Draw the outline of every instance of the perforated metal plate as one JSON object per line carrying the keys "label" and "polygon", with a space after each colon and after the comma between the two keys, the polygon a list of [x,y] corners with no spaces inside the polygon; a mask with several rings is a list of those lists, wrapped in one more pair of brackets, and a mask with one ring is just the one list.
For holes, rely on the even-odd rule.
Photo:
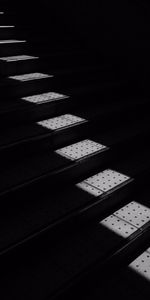
{"label": "perforated metal plate", "polygon": [[48,129],[55,130],[59,129],[73,125],[77,125],[81,123],[86,120],[79,117],[71,115],[66,115],[68,114],[64,115],[58,117],[52,118],[42,121],[38,122],[37,124],[42,126]]}
{"label": "perforated metal plate", "polygon": [[103,194],[104,193],[100,190],[84,182],[82,182],[77,184],[76,185],[76,186],[85,191],[91,194],[96,197],[97,197]]}
{"label": "perforated metal plate", "polygon": [[66,114],[64,115],[66,119],[71,120],[73,122],[81,122],[85,120],[86,119],[81,118],[81,117],[70,114]]}
{"label": "perforated metal plate", "polygon": [[108,148],[105,146],[100,144],[93,141],[87,139],[82,141],[68,146],[60,149],[55,151],[57,152],[55,153],[61,154],[59,155],[64,156],[67,158],[71,160],[77,160],[87,156],[103,150],[103,149]]}
{"label": "perforated metal plate", "polygon": [[8,44],[19,43],[23,43],[27,41],[24,40],[0,40],[0,44]]}
{"label": "perforated metal plate", "polygon": [[105,192],[110,190],[114,188],[128,180],[129,180],[129,177],[124,175],[120,173],[110,169],[107,169],[85,180],[85,182],[90,184],[95,187],[96,187]]}
{"label": "perforated metal plate", "polygon": [[12,25],[1,25],[0,28],[3,28],[1,29],[6,28],[14,28],[16,26]]}
{"label": "perforated metal plate", "polygon": [[137,228],[124,221],[113,215],[110,215],[110,216],[101,221],[100,224],[104,226],[117,234],[125,238],[129,237],[132,234],[137,230]]}
{"label": "perforated metal plate", "polygon": [[144,277],[148,280],[150,280],[150,254],[146,251],[143,253],[130,264],[129,267],[135,271],[140,275]]}
{"label": "perforated metal plate", "polygon": [[0,60],[8,62],[21,61],[34,59],[38,59],[38,57],[31,56],[27,55],[21,55],[17,56],[13,56],[5,57],[1,57]]}
{"label": "perforated metal plate", "polygon": [[37,80],[47,78],[53,77],[53,75],[51,75],[40,73],[30,73],[28,74],[20,75],[12,76],[11,76],[8,78],[24,82],[26,81]]}
{"label": "perforated metal plate", "polygon": [[32,103],[38,104],[42,104],[42,103],[55,101],[69,98],[68,96],[53,92],[47,92],[49,93],[45,93],[31,96],[21,98],[24,100]]}
{"label": "perforated metal plate", "polygon": [[138,228],[142,227],[145,224],[149,221],[150,221],[150,209],[145,206],[142,205],[138,203],[133,201],[134,202],[131,202],[127,205],[123,207],[119,210],[115,212],[115,215],[124,220],[137,227]]}
{"label": "perforated metal plate", "polygon": [[146,251],[150,254],[150,246]]}

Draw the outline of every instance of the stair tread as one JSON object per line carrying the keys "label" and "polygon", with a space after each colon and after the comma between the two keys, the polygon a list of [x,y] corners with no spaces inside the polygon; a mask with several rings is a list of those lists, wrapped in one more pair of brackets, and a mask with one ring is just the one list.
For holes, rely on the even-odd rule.
{"label": "stair tread", "polygon": [[[36,255],[35,257],[34,247],[30,253],[30,258],[28,255],[28,263],[25,268],[26,261],[18,259],[18,265],[15,261],[15,274],[12,267],[9,277],[12,279],[13,285],[11,285],[11,290],[15,286],[14,282],[19,279],[21,291],[26,287],[26,291],[28,291],[30,297],[32,297],[28,290],[30,286],[32,280],[32,285],[34,281],[37,282],[37,277],[35,276],[35,272],[38,272],[40,279],[40,287],[45,288],[45,276],[44,278],[40,276],[41,272],[45,266],[45,262],[49,267],[47,271],[45,275],[47,279],[47,272],[49,276],[48,277],[49,279],[47,284],[49,284],[49,293],[53,293],[54,289],[60,288],[60,283],[62,279],[58,277],[57,285],[50,284],[53,273],[56,274],[57,266],[69,275],[66,280],[73,280],[75,276],[79,276],[83,272],[89,268],[92,264],[96,264],[97,261],[103,263],[106,258],[110,256],[118,249],[128,244],[129,240],[123,238],[116,234],[112,231],[97,223],[89,224],[85,227],[78,229],[68,229],[68,233],[66,235],[63,240],[53,240],[53,243],[50,242],[48,238],[44,241],[41,247],[36,251]],[[32,268],[32,279],[29,276],[27,281],[27,274]],[[54,272],[53,267],[51,270],[50,266],[53,266],[54,262],[56,267]],[[8,277],[7,270],[7,266],[5,265],[6,273]],[[5,279],[5,273],[3,279],[5,283]],[[135,232],[138,234],[138,231]],[[24,270],[23,272],[20,270]]]}
{"label": "stair tread", "polygon": [[[41,126],[40,126],[36,123],[27,124],[17,127],[8,128],[4,129],[1,129],[1,138],[0,145],[8,145],[14,142],[20,141],[20,142],[25,139],[37,137],[38,138],[43,136],[52,135],[50,134],[54,131],[53,130],[47,129]],[[108,107],[107,105],[102,107],[100,111],[96,110],[92,108],[88,109],[88,108],[82,112],[81,108],[79,111],[72,112],[72,115],[74,115],[82,118],[88,121],[95,121],[99,122],[101,118],[105,117],[107,114],[107,119],[110,114],[114,115],[115,111],[118,113],[118,112],[123,113],[125,109],[130,109],[135,107],[133,106],[140,104],[140,102],[133,102],[132,104],[126,103],[124,103],[124,105],[114,101],[114,103]],[[135,129],[133,130],[140,129],[140,128],[142,124],[142,120],[141,123],[137,124],[133,128]],[[148,120],[144,120],[145,126],[148,124]],[[114,137],[110,134],[110,139],[111,137],[113,138]],[[43,119],[45,119],[45,120],[50,118],[48,117]],[[130,131],[133,131],[132,127]],[[144,101],[141,102],[144,103]]]}

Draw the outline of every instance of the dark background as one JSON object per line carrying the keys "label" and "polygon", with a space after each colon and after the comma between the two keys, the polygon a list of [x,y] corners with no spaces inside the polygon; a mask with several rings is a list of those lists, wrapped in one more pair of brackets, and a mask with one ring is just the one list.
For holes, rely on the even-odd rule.
{"label": "dark background", "polygon": [[9,7],[12,6],[12,9],[18,10],[17,22],[24,27],[29,27],[31,36],[37,36],[49,45],[49,49],[61,49],[67,47],[73,48],[77,46],[81,49],[92,49],[102,55],[112,57],[113,60],[115,56],[122,65],[122,72],[128,72],[128,76],[132,70],[132,75],[143,81],[145,77],[148,81],[150,62],[149,56],[150,44],[150,6],[148,1],[136,0],[129,1],[125,0],[108,0],[98,1],[82,0],[78,1],[42,0],[37,1],[33,0],[20,1],[16,0],[11,1],[1,1],[1,5],[8,7],[7,6],[7,2],[9,2]]}

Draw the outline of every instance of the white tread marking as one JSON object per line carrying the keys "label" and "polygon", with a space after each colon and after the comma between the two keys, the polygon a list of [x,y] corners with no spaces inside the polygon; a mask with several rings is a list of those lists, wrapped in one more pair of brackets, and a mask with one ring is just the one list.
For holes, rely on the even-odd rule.
{"label": "white tread marking", "polygon": [[77,125],[83,122],[84,120],[85,122],[85,119],[75,116],[71,115],[67,115],[67,114],[65,115],[61,115],[61,116],[48,119],[38,122],[37,123],[37,124],[42,126],[48,129],[55,130],[59,129],[73,125]]}
{"label": "white tread marking", "polygon": [[95,153],[107,148],[107,147],[103,145],[98,143],[91,140],[86,139],[86,140],[81,141],[77,143],[75,143],[66,147],[64,147],[60,149],[56,150],[56,154],[57,152],[58,154],[66,157],[71,160],[77,160],[83,158],[87,156]]}
{"label": "white tread marking", "polygon": [[38,57],[31,56],[27,55],[20,55],[16,56],[12,56],[4,57],[0,57],[0,60],[8,62],[21,61],[34,59],[38,59]]}
{"label": "white tread marking", "polygon": [[50,102],[64,99],[68,99],[69,97],[65,95],[53,92],[46,92],[48,93],[44,93],[36,95],[24,97],[21,99],[35,104],[41,104],[46,102]]}
{"label": "white tread marking", "polygon": [[90,184],[95,187],[98,188],[103,191],[106,192],[114,188],[130,179],[131,178],[127,176],[113,170],[109,169],[108,169],[101,172],[85,180],[85,182]]}
{"label": "white tread marking", "polygon": [[142,227],[145,224],[150,221],[150,210],[149,208],[134,201],[131,202],[123,207],[117,211],[116,210],[115,215],[124,220],[137,227],[138,228]]}
{"label": "white tread marking", "polygon": [[96,197],[102,195],[103,193],[103,192],[96,188],[92,186],[91,186],[88,184],[84,182],[83,182],[76,184],[76,186],[85,191],[91,194]]}
{"label": "white tread marking", "polygon": [[140,275],[149,281],[150,281],[150,254],[146,251],[145,251],[130,264],[129,267],[130,268],[135,271]]}
{"label": "white tread marking", "polygon": [[53,77],[53,75],[51,75],[40,73],[30,73],[28,74],[19,75],[13,76],[9,76],[10,79],[18,80],[19,81],[24,81],[22,82],[26,81],[35,80],[39,80],[41,79]]}
{"label": "white tread marking", "polygon": [[137,231],[137,228],[133,226],[113,215],[111,215],[109,216],[100,222],[100,224],[104,226],[117,234],[125,238],[129,237],[132,234],[136,231]]}

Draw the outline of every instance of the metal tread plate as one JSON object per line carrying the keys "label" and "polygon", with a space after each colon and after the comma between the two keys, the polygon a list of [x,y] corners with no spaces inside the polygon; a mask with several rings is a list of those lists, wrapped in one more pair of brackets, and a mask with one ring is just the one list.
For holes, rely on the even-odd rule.
{"label": "metal tread plate", "polygon": [[77,116],[67,114],[65,115],[60,115],[62,116],[52,118],[38,122],[36,123],[39,125],[48,129],[52,130],[56,130],[64,128],[70,126],[74,125],[78,125],[84,122],[86,120]]}
{"label": "metal tread plate", "polygon": [[12,56],[4,57],[0,57],[0,60],[6,62],[11,62],[24,61],[29,60],[38,59],[38,57],[27,55],[20,55],[16,56]]}
{"label": "metal tread plate", "polygon": [[137,231],[137,228],[124,221],[117,217],[113,215],[111,215],[109,216],[100,222],[100,224],[106,227],[117,234],[123,237],[123,238],[127,238],[135,232]]}
{"label": "metal tread plate", "polygon": [[37,73],[33,73],[25,74],[21,75],[9,76],[10,79],[17,80],[23,82],[35,80],[45,79],[48,78],[53,77],[53,75],[46,74],[35,72]]}
{"label": "metal tread plate", "polygon": [[150,210],[149,208],[134,201],[133,201],[129,203],[128,204],[117,211],[115,213],[116,216],[128,222],[138,228],[140,228],[148,222],[150,221]]}
{"label": "metal tread plate", "polygon": [[130,262],[129,268],[130,268],[140,275],[141,276],[148,280],[149,282],[150,280],[150,253],[146,251],[144,252],[139,256],[131,263]]}
{"label": "metal tread plate", "polygon": [[107,149],[107,147],[103,145],[98,143],[91,140],[86,139],[86,140],[81,141],[77,143],[75,143],[71,145],[64,147],[60,149],[56,150],[56,153],[69,159],[74,161],[77,160],[82,159],[90,155],[95,154],[98,152],[100,152],[105,149]]}
{"label": "metal tread plate", "polygon": [[36,95],[24,97],[23,96],[22,100],[36,104],[42,104],[47,102],[51,102],[60,100],[67,99],[70,97],[62,94],[61,94],[53,92],[46,92],[48,93],[44,93]]}

